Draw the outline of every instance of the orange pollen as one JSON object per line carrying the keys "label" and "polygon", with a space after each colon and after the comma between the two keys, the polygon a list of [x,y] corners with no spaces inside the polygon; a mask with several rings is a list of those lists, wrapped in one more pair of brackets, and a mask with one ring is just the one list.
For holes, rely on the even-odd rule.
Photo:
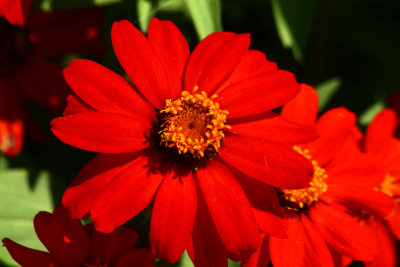
{"label": "orange pollen", "polygon": [[203,158],[206,150],[211,149],[218,151],[223,140],[224,136],[223,129],[230,129],[231,127],[225,124],[228,112],[229,111],[220,109],[219,103],[212,100],[218,96],[214,94],[210,97],[203,91],[200,93],[196,93],[198,87],[196,86],[191,94],[186,91],[182,91],[182,97],[176,100],[167,100],[164,108],[160,112],[163,116],[161,127],[159,134],[161,138],[160,145],[171,148],[175,146],[179,154],[190,153],[196,158]]}
{"label": "orange pollen", "polygon": [[400,202],[400,180],[396,179],[396,177],[386,173],[384,181],[378,186],[374,189],[376,190],[386,194],[391,197],[399,200]]}
{"label": "orange pollen", "polygon": [[326,182],[327,176],[325,169],[321,168],[314,159],[313,161],[308,149],[302,150],[297,146],[293,146],[294,150],[301,154],[311,162],[314,168],[314,173],[312,178],[310,182],[310,186],[308,188],[300,189],[282,189],[283,194],[283,198],[287,201],[296,205],[295,209],[298,208],[302,209],[303,207],[308,206],[317,201],[319,196],[323,193],[327,191],[327,186]]}

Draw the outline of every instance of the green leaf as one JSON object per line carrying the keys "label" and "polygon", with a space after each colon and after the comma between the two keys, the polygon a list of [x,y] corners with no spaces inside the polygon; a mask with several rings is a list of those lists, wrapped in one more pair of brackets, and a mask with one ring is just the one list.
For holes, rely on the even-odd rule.
{"label": "green leaf", "polygon": [[[54,192],[59,192],[58,187],[66,188],[58,178],[52,177],[47,171],[41,171],[34,175],[23,169],[16,169],[14,170],[8,170],[0,172],[0,239],[7,237],[20,244],[34,249],[45,250],[44,246],[40,242],[35,233],[33,225],[33,217],[40,211],[47,211],[52,212],[54,207],[53,200]],[[5,247],[0,247],[0,261],[9,264],[15,264]]]}
{"label": "green leaf", "polygon": [[194,23],[199,39],[202,39],[213,32],[222,31],[221,14],[221,8],[219,0],[185,0],[185,3],[188,9]]}
{"label": "green leaf", "polygon": [[279,36],[284,47],[292,49],[292,52],[297,61],[301,61],[304,57],[304,51],[309,39],[315,17],[316,9],[316,0],[271,0],[272,9],[277,29]]}
{"label": "green leaf", "polygon": [[105,5],[118,3],[122,1],[123,0],[36,0],[33,5],[36,8],[47,11],[55,10],[72,9],[88,7],[93,6],[103,6]]}
{"label": "green leaf", "polygon": [[155,16],[158,11],[175,12],[183,9],[183,0],[137,0],[137,15],[140,27],[142,32],[146,33],[150,20]]}
{"label": "green leaf", "polygon": [[324,109],[328,104],[331,99],[340,87],[342,83],[341,79],[337,77],[330,79],[316,86],[316,90],[318,94],[319,100],[319,109],[320,111]]}
{"label": "green leaf", "polygon": [[367,126],[375,116],[378,113],[386,107],[385,101],[383,99],[379,99],[373,104],[364,111],[359,118],[359,124],[363,126]]}

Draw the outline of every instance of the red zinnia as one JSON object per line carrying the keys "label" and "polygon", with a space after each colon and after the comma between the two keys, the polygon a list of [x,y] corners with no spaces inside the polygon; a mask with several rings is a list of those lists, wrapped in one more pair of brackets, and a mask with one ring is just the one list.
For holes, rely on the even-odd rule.
{"label": "red zinnia", "polygon": [[122,227],[109,234],[104,234],[90,228],[90,224],[84,228],[78,220],[71,219],[67,210],[61,206],[57,206],[53,214],[46,212],[39,212],[34,219],[34,226],[38,237],[49,252],[45,252],[32,249],[22,246],[7,238],[3,239],[3,244],[7,249],[15,261],[19,263],[22,267],[44,266],[53,267],[109,266],[122,267],[152,267],[155,258],[148,249],[142,248],[135,248],[138,238],[137,233],[131,229]]}
{"label": "red zinnia", "polygon": [[364,151],[377,157],[383,162],[384,174],[384,178],[379,185],[376,186],[376,190],[386,194],[393,199],[395,204],[393,209],[387,217],[381,218],[365,214],[360,222],[363,227],[370,231],[370,235],[374,238],[379,245],[379,256],[367,266],[396,266],[397,262],[397,254],[396,243],[393,234],[399,241],[400,237],[400,146],[400,140],[394,137],[395,130],[397,125],[396,113],[390,109],[385,109],[378,114],[369,125],[367,129],[363,144]]}
{"label": "red zinnia", "polygon": [[0,30],[1,34],[0,41],[0,151],[10,156],[16,156],[20,151],[23,145],[24,125],[32,131],[32,138],[35,138],[35,125],[32,125],[30,115],[26,108],[25,100],[30,99],[51,111],[58,112],[64,107],[65,99],[69,89],[63,80],[61,69],[58,65],[45,60],[44,56],[57,56],[72,52],[87,52],[100,51],[102,47],[97,30],[101,23],[101,15],[95,10],[88,10],[76,12],[57,12],[49,13],[34,11],[30,12],[31,1],[17,0],[2,0],[0,4]]}
{"label": "red zinnia", "polygon": [[250,35],[225,32],[212,33],[200,43],[191,55],[186,40],[172,22],[153,19],[149,24],[148,39],[127,21],[114,22],[111,35],[115,53],[134,85],[106,68],[87,60],[74,60],[64,72],[64,77],[78,97],[71,97],[64,117],[52,120],[53,133],[64,142],[83,149],[102,153],[85,166],[63,196],[63,202],[77,219],[89,212],[97,230],[108,232],[135,216],[154,200],[154,206],[151,219],[150,240],[152,251],[167,262],[175,262],[186,247],[195,263],[200,265],[210,250],[240,260],[256,249],[259,241],[258,229],[248,200],[231,169],[236,169],[262,182],[283,188],[302,188],[308,185],[312,170],[310,163],[287,146],[316,139],[315,129],[290,122],[268,110],[278,107],[295,96],[300,89],[292,73],[277,69],[276,63],[267,61],[264,54],[255,50],[249,50]]}
{"label": "red zinnia", "polygon": [[308,188],[299,190],[283,189],[276,189],[284,213],[284,217],[288,224],[288,239],[266,236],[257,252],[249,258],[242,266],[267,266],[270,258],[275,267],[298,266],[337,266],[333,263],[340,259],[340,253],[356,260],[372,260],[376,256],[376,245],[371,237],[359,225],[357,219],[352,217],[348,212],[361,210],[377,216],[384,216],[388,214],[393,206],[391,199],[379,192],[372,190],[381,180],[381,166],[374,157],[361,153],[356,145],[352,141],[352,135],[355,125],[355,115],[344,108],[337,108],[329,110],[316,121],[318,106],[318,97],[314,89],[306,85],[302,85],[301,91],[295,99],[284,105],[282,115],[295,122],[316,126],[317,132],[321,137],[317,140],[306,145],[295,146],[295,149],[313,164],[315,172]]}

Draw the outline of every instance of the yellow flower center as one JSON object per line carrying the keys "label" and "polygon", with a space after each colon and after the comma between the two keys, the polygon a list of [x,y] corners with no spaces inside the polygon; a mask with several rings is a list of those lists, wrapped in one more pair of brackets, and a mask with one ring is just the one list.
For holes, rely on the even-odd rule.
{"label": "yellow flower center", "polygon": [[160,110],[161,126],[158,133],[160,137],[160,145],[170,148],[176,148],[179,154],[184,154],[189,153],[195,158],[203,158],[207,152],[213,153],[217,152],[220,147],[224,137],[223,129],[230,129],[230,126],[225,124],[228,111],[220,109],[219,103],[212,101],[218,96],[214,94],[210,97],[203,91],[200,93],[196,93],[198,87],[195,87],[192,94],[186,91],[182,91],[182,97],[176,100],[167,99],[164,109]]}
{"label": "yellow flower center", "polygon": [[396,179],[396,177],[386,173],[384,181],[378,186],[374,189],[376,190],[386,194],[391,197],[394,198],[395,198],[396,201],[400,202],[400,180]]}
{"label": "yellow flower center", "polygon": [[319,196],[323,193],[327,191],[327,186],[326,182],[327,176],[325,169],[321,168],[315,160],[313,160],[307,149],[301,150],[298,146],[294,146],[294,150],[295,150],[301,154],[311,162],[314,168],[314,173],[308,188],[300,189],[282,189],[282,196],[287,208],[296,210],[304,208],[312,204],[317,201]]}

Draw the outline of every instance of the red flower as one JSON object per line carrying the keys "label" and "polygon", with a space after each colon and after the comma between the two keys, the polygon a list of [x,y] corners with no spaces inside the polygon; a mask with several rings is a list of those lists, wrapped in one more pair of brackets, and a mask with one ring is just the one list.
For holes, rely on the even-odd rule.
{"label": "red flower", "polygon": [[150,240],[152,251],[163,260],[175,262],[187,246],[194,262],[202,262],[210,249],[218,255],[228,255],[235,259],[242,259],[258,247],[258,229],[247,197],[232,171],[233,167],[261,182],[284,188],[301,188],[307,186],[312,169],[310,163],[286,145],[306,142],[317,138],[313,128],[292,123],[269,111],[281,105],[295,96],[300,88],[291,73],[277,69],[276,63],[269,62],[261,52],[249,49],[250,35],[225,32],[211,34],[199,44],[191,55],[185,39],[172,22],[152,19],[147,38],[127,21],[114,22],[111,35],[115,53],[134,85],[104,67],[87,60],[74,60],[64,72],[65,79],[77,96],[71,98],[64,117],[52,120],[53,133],[64,142],[79,148],[102,153],[85,166],[63,196],[63,201],[75,218],[84,217],[89,211],[97,230],[109,232],[133,217],[155,200],[151,221]]}
{"label": "red flower", "polygon": [[306,85],[302,85],[301,91],[295,99],[284,105],[281,115],[296,122],[315,126],[321,138],[306,145],[295,146],[295,149],[313,164],[315,172],[308,188],[298,190],[286,189],[277,189],[277,194],[284,213],[284,217],[288,225],[288,239],[265,236],[257,253],[251,256],[242,266],[268,266],[269,257],[275,267],[288,266],[336,266],[342,255],[358,260],[372,260],[376,255],[377,247],[369,233],[361,228],[356,218],[352,217],[348,212],[361,210],[377,216],[384,216],[388,214],[393,206],[391,199],[379,192],[372,190],[376,185],[380,183],[382,176],[381,166],[375,157],[361,153],[354,142],[352,133],[355,127],[355,115],[344,108],[337,108],[329,110],[316,121],[318,106],[318,98],[314,89]]}
{"label": "red flower", "polygon": [[400,140],[393,136],[397,125],[396,113],[390,109],[385,109],[378,114],[373,120],[368,127],[363,142],[363,148],[366,153],[376,156],[383,162],[384,170],[384,179],[375,189],[387,195],[393,199],[395,204],[391,212],[387,217],[381,218],[376,216],[364,215],[360,222],[365,229],[370,232],[370,236],[374,238],[379,245],[379,256],[367,266],[397,266],[397,254],[396,243],[393,234],[399,241],[400,237],[400,144]]}
{"label": "red flower", "polygon": [[153,266],[154,256],[150,253],[149,249],[135,247],[138,240],[138,236],[136,232],[128,228],[117,228],[114,232],[107,234],[101,233],[95,230],[90,230],[89,226],[83,227],[79,221],[71,219],[67,210],[61,206],[57,206],[53,214],[46,212],[40,212],[35,216],[34,225],[37,235],[49,252],[34,250],[18,244],[7,238],[3,239],[3,244],[7,249],[15,261],[23,267],[33,266],[64,267],[98,266],[133,267],[149,267]]}
{"label": "red flower", "polygon": [[18,0],[10,0],[0,2],[0,31],[2,35],[0,39],[0,151],[10,156],[15,156],[19,153],[23,145],[24,130],[30,131],[32,139],[38,139],[36,125],[32,125],[29,111],[26,108],[25,99],[31,100],[53,112],[60,112],[63,108],[69,90],[63,79],[61,70],[58,65],[45,60],[44,56],[57,56],[72,52],[100,52],[103,46],[99,42],[97,28],[101,23],[101,16],[97,10],[88,10],[76,12],[59,12],[49,13],[30,11],[30,1]]}

